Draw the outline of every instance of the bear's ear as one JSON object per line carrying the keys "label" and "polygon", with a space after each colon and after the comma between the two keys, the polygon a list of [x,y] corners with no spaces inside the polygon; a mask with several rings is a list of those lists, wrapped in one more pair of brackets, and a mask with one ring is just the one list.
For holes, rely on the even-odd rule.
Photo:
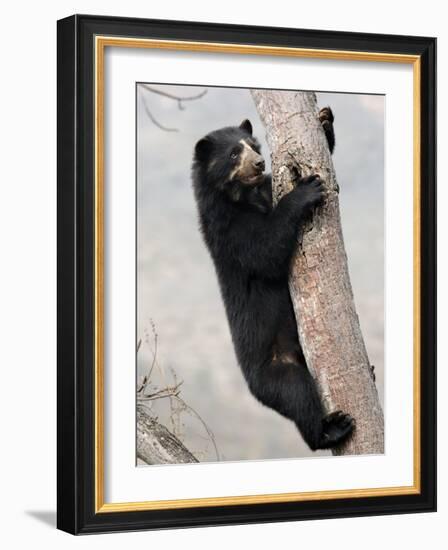
{"label": "bear's ear", "polygon": [[200,161],[206,161],[209,157],[212,151],[213,147],[212,141],[206,137],[201,139],[197,143],[195,147],[195,154],[196,158]]}
{"label": "bear's ear", "polygon": [[253,130],[251,122],[247,119],[246,119],[242,121],[239,127],[241,129],[245,131],[249,134],[252,135]]}

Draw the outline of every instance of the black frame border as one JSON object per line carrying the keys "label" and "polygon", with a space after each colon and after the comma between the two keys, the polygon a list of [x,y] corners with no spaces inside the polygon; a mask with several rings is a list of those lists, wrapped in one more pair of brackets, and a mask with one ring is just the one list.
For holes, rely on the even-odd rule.
{"label": "black frame border", "polygon": [[[58,71],[57,98],[58,131],[57,156],[58,199],[57,290],[58,309],[57,444],[57,527],[72,534],[253,523],[436,511],[436,38],[218,24],[81,15],[75,15],[58,21],[57,67]],[[94,199],[94,130],[94,41],[96,35],[258,45],[416,55],[421,58],[421,294],[421,450],[421,490],[419,494],[280,503],[254,504],[163,510],[95,513],[95,436],[94,319],[95,308],[94,283]]]}

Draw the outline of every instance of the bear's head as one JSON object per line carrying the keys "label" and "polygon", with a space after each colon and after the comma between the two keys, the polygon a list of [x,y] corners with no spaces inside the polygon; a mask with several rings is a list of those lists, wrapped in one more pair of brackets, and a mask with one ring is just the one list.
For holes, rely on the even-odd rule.
{"label": "bear's head", "polygon": [[194,171],[203,185],[224,191],[234,191],[236,186],[246,188],[255,187],[264,181],[265,160],[260,153],[260,146],[257,140],[252,135],[252,124],[246,119],[239,126],[223,128],[210,133],[198,141],[195,147],[194,160]]}

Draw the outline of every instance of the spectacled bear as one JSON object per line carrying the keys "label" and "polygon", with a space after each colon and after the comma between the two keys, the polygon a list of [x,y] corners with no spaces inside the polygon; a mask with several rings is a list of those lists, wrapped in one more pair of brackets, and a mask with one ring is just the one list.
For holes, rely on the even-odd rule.
{"label": "spectacled bear", "polygon": [[[315,382],[308,369],[298,337],[296,322],[288,287],[288,279],[290,264],[297,242],[298,229],[324,199],[324,185],[317,175],[297,179],[295,189],[281,199],[274,209],[272,202],[271,176],[264,173],[265,163],[249,120],[245,120],[237,127],[226,127],[212,132],[198,141],[195,147],[192,174],[194,192],[198,208],[201,231],[214,263],[237,357],[251,392],[262,403],[294,422],[311,450],[331,448],[346,439],[354,429],[354,419],[338,410],[326,416]],[[332,110],[327,107],[318,113],[332,153],[335,143]]]}

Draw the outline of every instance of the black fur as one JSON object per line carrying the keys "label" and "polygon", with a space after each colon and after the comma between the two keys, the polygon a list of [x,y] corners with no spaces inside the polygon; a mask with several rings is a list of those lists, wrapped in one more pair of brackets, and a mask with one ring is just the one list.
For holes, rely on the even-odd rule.
{"label": "black fur", "polygon": [[[353,421],[350,416],[338,411],[325,417],[316,385],[308,370],[298,338],[295,318],[288,288],[288,276],[290,263],[297,241],[298,229],[324,197],[324,187],[318,176],[298,179],[296,188],[281,199],[276,208],[272,208],[271,177],[262,173],[264,167],[258,142],[252,135],[252,127],[249,121],[245,121],[238,127],[228,127],[212,132],[198,142],[195,149],[193,168],[193,184],[199,212],[201,230],[214,262],[226,310],[236,354],[249,387],[255,397],[262,403],[295,422],[300,432],[311,449],[330,448],[345,439],[353,430]],[[240,166],[244,151],[250,158],[250,166]],[[250,174],[247,178],[230,177],[239,168],[238,173]],[[251,146],[253,153],[242,144],[241,139]]]}
{"label": "black fur", "polygon": [[319,111],[319,118],[322,124],[327,140],[329,147],[331,153],[333,153],[335,146],[335,136],[333,124],[334,122],[334,115],[330,107],[326,106]]}

